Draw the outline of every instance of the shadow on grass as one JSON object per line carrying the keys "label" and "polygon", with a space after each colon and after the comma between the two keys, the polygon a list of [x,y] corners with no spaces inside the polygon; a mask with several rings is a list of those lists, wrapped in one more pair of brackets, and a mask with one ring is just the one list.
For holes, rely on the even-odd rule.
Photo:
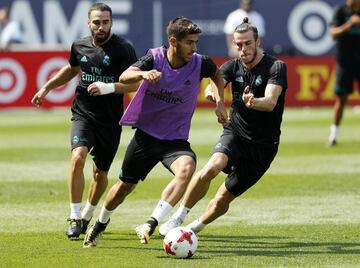
{"label": "shadow on grass", "polygon": [[[211,259],[226,256],[254,256],[277,257],[287,257],[313,255],[344,254],[360,254],[360,243],[332,242],[302,242],[293,241],[294,238],[282,236],[247,236],[225,235],[199,235],[199,246],[198,250],[200,255],[196,254],[193,259]],[[114,242],[111,246],[102,246],[103,249],[117,249],[134,250],[147,252],[152,251],[163,253],[163,248],[158,244],[162,242],[163,237],[159,235],[154,235],[148,245],[140,245],[135,233],[124,233],[120,235],[117,233],[107,233],[104,239]],[[166,254],[156,258],[167,258]]]}
{"label": "shadow on grass", "polygon": [[269,256],[286,257],[298,255],[333,254],[360,254],[360,243],[332,242],[301,242],[291,241],[291,238],[287,237],[267,236],[238,236],[204,235],[199,238],[202,242],[200,250],[203,253],[208,253],[212,255],[222,255],[259,256]]}

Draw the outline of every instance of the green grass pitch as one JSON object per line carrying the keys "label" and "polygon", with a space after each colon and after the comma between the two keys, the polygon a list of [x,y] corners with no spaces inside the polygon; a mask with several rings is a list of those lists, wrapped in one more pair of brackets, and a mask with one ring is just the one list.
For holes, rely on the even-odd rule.
{"label": "green grass pitch", "polygon": [[[345,111],[338,147],[329,149],[324,147],[328,134],[332,113],[331,108],[315,109],[294,109],[286,108],[284,114],[281,141],[279,152],[268,172],[255,186],[233,202],[228,213],[216,221],[199,234],[199,248],[192,259],[180,260],[167,257],[162,248],[162,237],[156,232],[148,245],[140,245],[133,228],[147,219],[158,200],[161,191],[172,176],[159,164],[115,212],[98,248],[82,249],[82,240],[70,241],[65,237],[66,221],[69,211],[66,178],[70,161],[69,139],[70,121],[70,110],[2,110],[0,114],[0,267],[360,267],[360,112],[358,108],[349,108]],[[221,131],[212,110],[197,110],[193,119],[190,141],[198,156],[198,169],[208,159]],[[116,180],[126,146],[134,131],[125,127],[118,153],[110,171],[109,188]],[[186,224],[200,215],[224,178],[222,173],[215,179],[207,196],[190,212]],[[91,175],[91,159],[88,158],[85,171],[87,186]]]}

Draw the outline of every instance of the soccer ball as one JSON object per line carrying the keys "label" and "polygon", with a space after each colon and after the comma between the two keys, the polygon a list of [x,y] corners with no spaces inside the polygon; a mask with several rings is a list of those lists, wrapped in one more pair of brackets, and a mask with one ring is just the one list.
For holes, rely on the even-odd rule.
{"label": "soccer ball", "polygon": [[169,256],[177,258],[189,258],[193,256],[197,249],[198,244],[198,240],[195,234],[190,228],[184,227],[177,227],[170,230],[166,235],[164,239],[163,246],[165,251]]}

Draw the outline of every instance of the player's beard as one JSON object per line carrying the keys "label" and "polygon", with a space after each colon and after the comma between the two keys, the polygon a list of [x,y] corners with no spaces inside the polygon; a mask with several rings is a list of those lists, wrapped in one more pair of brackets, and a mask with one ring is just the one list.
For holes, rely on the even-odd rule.
{"label": "player's beard", "polygon": [[257,50],[256,47],[254,53],[252,57],[249,61],[243,63],[248,64],[254,63],[253,62],[255,59],[257,55]]}
{"label": "player's beard", "polygon": [[186,54],[185,54],[183,49],[182,49],[181,45],[177,45],[176,50],[176,55],[179,60],[181,60],[184,64],[190,61],[193,54],[192,53],[190,59],[188,59]]}
{"label": "player's beard", "polygon": [[109,37],[110,36],[110,32],[112,31],[108,30],[110,31],[104,33],[106,34],[102,37],[97,36],[95,32],[92,32],[92,36],[95,42],[95,43],[100,44],[104,43]]}

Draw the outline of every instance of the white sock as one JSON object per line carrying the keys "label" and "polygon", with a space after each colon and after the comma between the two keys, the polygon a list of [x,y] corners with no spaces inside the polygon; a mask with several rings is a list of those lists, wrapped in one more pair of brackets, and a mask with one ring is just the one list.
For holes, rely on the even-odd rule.
{"label": "white sock", "polygon": [[108,222],[112,213],[115,211],[113,210],[111,211],[106,209],[104,205],[103,204],[99,217],[99,222],[104,224]]}
{"label": "white sock", "polygon": [[71,211],[70,216],[71,219],[81,219],[81,203],[70,203],[70,207]]}
{"label": "white sock", "polygon": [[200,219],[199,217],[198,219],[197,219],[185,227],[191,228],[189,229],[193,230],[196,233],[200,232],[202,230],[206,227],[206,223],[205,225]]}
{"label": "white sock", "polygon": [[172,205],[171,205],[167,202],[163,200],[160,200],[151,215],[151,217],[152,217],[156,219],[158,223],[170,212],[173,207]]}
{"label": "white sock", "polygon": [[330,126],[330,130],[329,141],[333,141],[336,140],[339,132],[339,127],[333,124],[333,125]]}
{"label": "white sock", "polygon": [[190,211],[190,209],[185,207],[182,203],[181,203],[179,207],[176,212],[172,215],[172,219],[173,218],[180,220],[182,222],[184,222],[185,218]]}
{"label": "white sock", "polygon": [[89,221],[92,217],[95,209],[96,209],[97,205],[93,206],[89,201],[88,199],[85,206],[83,209],[81,214],[81,218],[87,220],[85,221]]}

